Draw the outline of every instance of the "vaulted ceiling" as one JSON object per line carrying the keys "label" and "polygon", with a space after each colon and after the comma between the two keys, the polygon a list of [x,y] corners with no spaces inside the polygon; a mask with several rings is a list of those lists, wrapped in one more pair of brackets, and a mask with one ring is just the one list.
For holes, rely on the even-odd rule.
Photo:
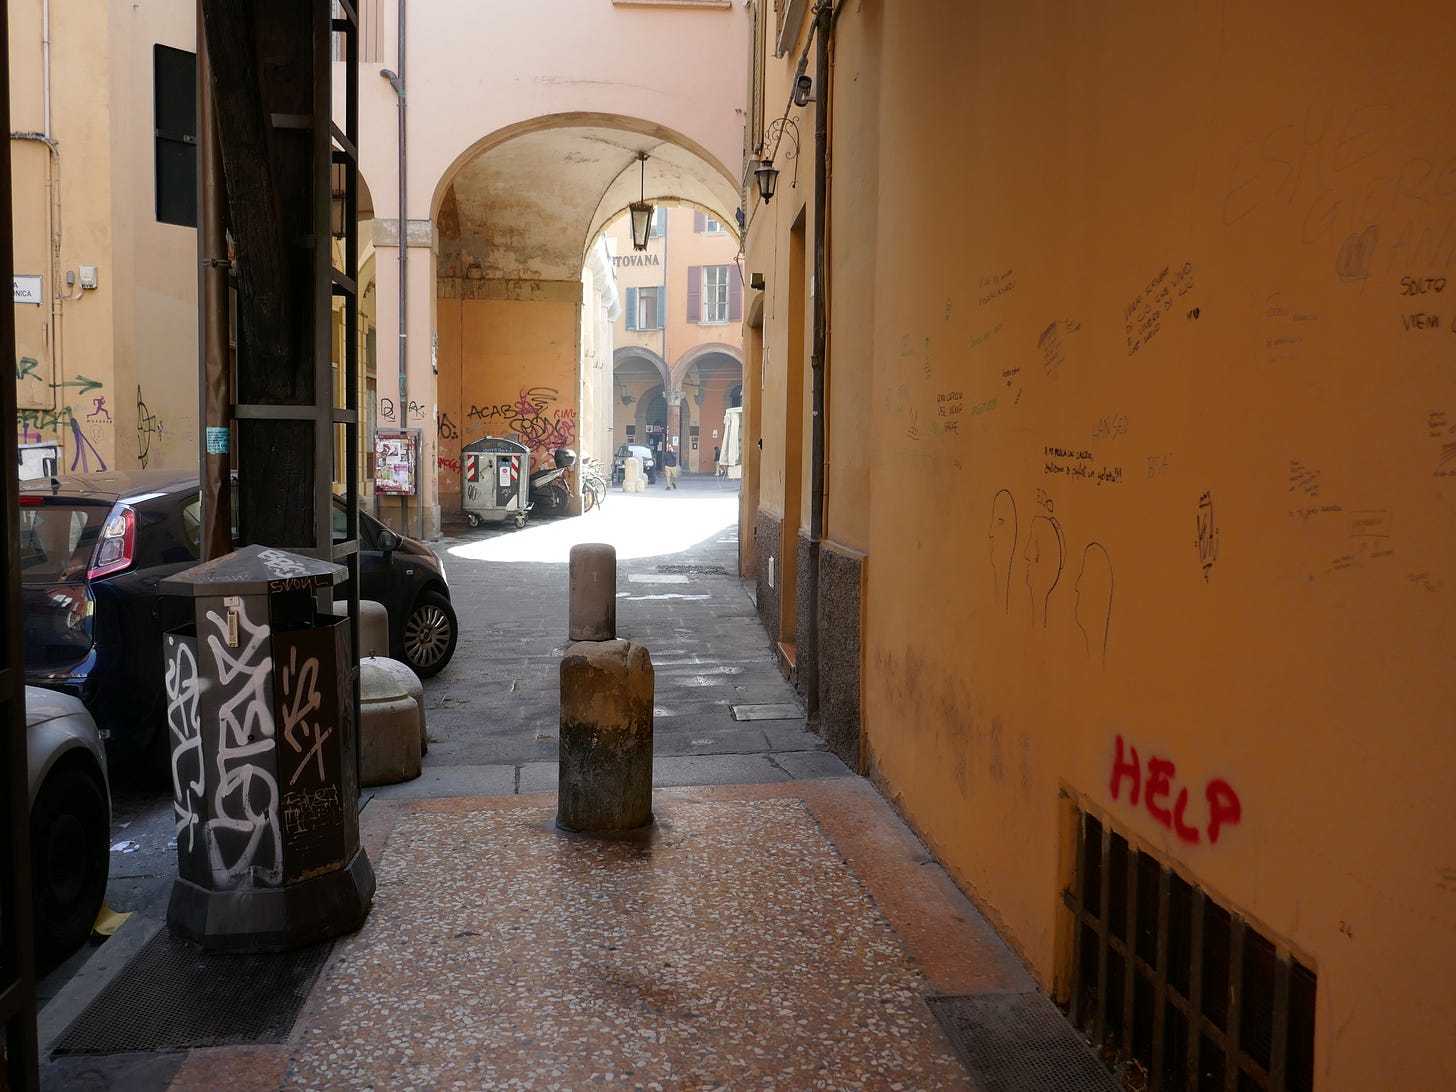
{"label": "vaulted ceiling", "polygon": [[[439,275],[477,278],[533,281],[579,279],[586,250],[603,228],[643,193],[650,202],[698,206],[731,227],[740,201],[736,185],[697,151],[674,141],[671,134],[598,124],[559,124],[513,135],[474,154],[461,165],[441,199],[436,218],[440,233]],[[640,151],[648,154],[644,169],[637,160]]]}

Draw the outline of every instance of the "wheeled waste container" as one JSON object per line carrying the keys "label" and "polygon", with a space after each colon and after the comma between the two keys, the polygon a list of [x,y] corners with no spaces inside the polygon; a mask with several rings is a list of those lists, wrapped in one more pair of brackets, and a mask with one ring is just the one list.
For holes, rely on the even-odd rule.
{"label": "wheeled waste container", "polygon": [[525,526],[529,510],[529,450],[524,444],[505,438],[487,436],[462,448],[462,509],[470,526],[476,527],[483,523],[513,520],[517,528]]}

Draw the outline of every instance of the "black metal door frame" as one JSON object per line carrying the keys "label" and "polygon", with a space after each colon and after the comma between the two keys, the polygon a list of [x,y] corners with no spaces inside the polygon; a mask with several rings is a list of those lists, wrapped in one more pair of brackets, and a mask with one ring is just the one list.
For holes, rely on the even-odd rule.
{"label": "black metal door frame", "polygon": [[[5,726],[5,745],[0,750],[0,782],[5,788],[7,833],[0,841],[0,922],[4,925],[0,947],[0,1012],[6,1035],[5,1075],[13,1091],[38,1089],[37,1009],[29,839],[29,802],[26,749],[18,542],[18,476],[13,462],[0,473],[0,503],[4,506],[5,534],[0,556],[4,584],[0,584],[0,615],[5,621],[4,637],[0,644],[0,715]],[[12,280],[14,270],[11,161],[8,151],[0,160],[0,286]],[[0,117],[9,118],[8,2],[0,0]],[[7,366],[8,377],[0,386],[0,419],[13,423],[16,419],[17,394],[13,370]],[[0,323],[0,360],[15,361],[14,320]]]}

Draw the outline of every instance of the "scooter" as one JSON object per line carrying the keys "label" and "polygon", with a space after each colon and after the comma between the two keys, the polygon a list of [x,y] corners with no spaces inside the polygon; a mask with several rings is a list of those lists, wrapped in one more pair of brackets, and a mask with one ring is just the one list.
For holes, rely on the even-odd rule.
{"label": "scooter", "polygon": [[532,512],[536,514],[555,515],[566,511],[572,498],[571,490],[565,476],[571,464],[575,462],[574,452],[570,454],[570,463],[558,452],[555,460],[558,465],[540,469],[529,475],[528,495]]}

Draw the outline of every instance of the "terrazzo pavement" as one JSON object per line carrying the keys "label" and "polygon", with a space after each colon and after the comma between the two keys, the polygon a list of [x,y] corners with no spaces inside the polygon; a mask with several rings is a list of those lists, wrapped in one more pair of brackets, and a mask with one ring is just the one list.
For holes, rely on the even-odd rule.
{"label": "terrazzo pavement", "polygon": [[[736,566],[736,524],[731,513],[712,531],[670,554],[619,552],[618,634],[649,646],[656,673],[653,825],[615,839],[569,835],[555,828],[556,676],[566,628],[565,565],[559,561],[511,563],[467,556],[503,536],[450,527],[442,544],[463,636],[453,664],[426,685],[430,747],[421,779],[362,792],[361,835],[379,881],[372,909],[360,931],[338,940],[286,1044],[240,1044],[144,1058],[136,1055],[56,1060],[43,1071],[43,1087],[200,1090],[345,1089],[947,1089],[976,1087],[923,1002],[927,996],[1036,989],[1022,965],[875,790],[827,752],[802,719],[738,722],[733,705],[801,707],[780,672]],[[671,503],[702,501],[708,526],[725,507],[721,482],[686,477]],[[638,525],[662,518],[661,497],[611,495],[605,509]],[[610,541],[611,525],[588,517],[553,522],[551,534]],[[61,1007],[72,1011],[108,977],[80,974]],[[42,1012],[42,1045],[61,1029]],[[123,943],[110,955],[111,974],[122,964]]]}

